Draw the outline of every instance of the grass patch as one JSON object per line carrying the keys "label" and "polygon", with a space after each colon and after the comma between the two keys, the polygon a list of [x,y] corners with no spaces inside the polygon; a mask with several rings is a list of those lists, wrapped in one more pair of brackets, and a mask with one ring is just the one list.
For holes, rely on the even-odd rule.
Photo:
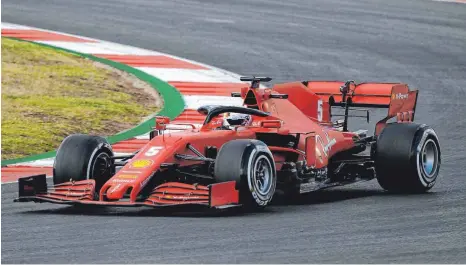
{"label": "grass patch", "polygon": [[107,136],[112,135],[135,126],[147,116],[160,110],[162,102],[158,94],[149,85],[126,73],[87,59],[61,51],[25,42],[2,38],[2,109],[1,113],[2,121],[2,150],[1,159],[12,159],[54,150],[58,147],[63,138],[70,134],[79,133]]}

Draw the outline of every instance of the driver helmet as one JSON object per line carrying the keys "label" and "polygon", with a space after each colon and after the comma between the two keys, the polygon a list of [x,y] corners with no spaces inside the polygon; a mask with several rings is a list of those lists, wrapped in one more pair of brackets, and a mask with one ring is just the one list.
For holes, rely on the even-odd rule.
{"label": "driver helmet", "polygon": [[239,113],[229,113],[224,116],[224,126],[247,126],[251,124],[252,120],[252,119],[251,115]]}

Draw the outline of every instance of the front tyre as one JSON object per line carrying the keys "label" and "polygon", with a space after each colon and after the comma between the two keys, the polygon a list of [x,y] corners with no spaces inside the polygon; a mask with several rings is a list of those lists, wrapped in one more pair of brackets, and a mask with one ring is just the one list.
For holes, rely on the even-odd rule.
{"label": "front tyre", "polygon": [[214,171],[216,182],[236,181],[240,194],[240,203],[247,208],[260,208],[264,207],[270,203],[275,192],[277,177],[273,156],[269,149],[263,142],[257,140],[242,139],[230,141],[224,144],[219,151],[215,164]]}
{"label": "front tyre", "polygon": [[438,137],[433,129],[426,125],[422,125],[411,123],[393,123],[386,126],[379,136],[377,142],[374,157],[376,167],[377,179],[383,189],[393,192],[419,193],[429,191],[436,182],[440,170],[441,160],[441,155]]}
{"label": "front tyre", "polygon": [[89,179],[94,179],[96,184],[95,191],[98,192],[104,183],[115,174],[115,168],[113,160],[114,155],[111,146],[104,137],[76,134],[65,138],[58,149],[53,168],[53,184],[58,184],[70,181],[79,181]]}

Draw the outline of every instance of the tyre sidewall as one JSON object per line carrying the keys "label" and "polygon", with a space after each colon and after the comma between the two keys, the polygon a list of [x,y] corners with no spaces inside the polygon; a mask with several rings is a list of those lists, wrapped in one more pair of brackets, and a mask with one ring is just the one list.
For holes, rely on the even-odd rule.
{"label": "tyre sidewall", "polygon": [[[275,165],[272,154],[266,145],[259,141],[254,141],[254,144],[250,145],[245,151],[243,157],[242,166],[243,172],[241,180],[241,185],[243,188],[243,193],[250,198],[256,206],[260,207],[264,207],[269,204],[272,199],[275,192],[276,186],[276,182],[277,178]],[[266,157],[269,164],[271,168],[272,180],[272,185],[268,193],[264,195],[260,194],[255,188],[253,181],[253,175],[254,165],[257,160],[262,157]]]}
{"label": "tyre sidewall", "polygon": [[[109,178],[105,178],[102,176],[94,176],[93,174],[97,160],[98,157],[102,155],[107,157],[110,158],[113,156],[113,150],[112,152],[111,145],[107,142],[103,142],[98,145],[94,150],[91,155],[88,162],[88,166],[87,170],[86,179],[94,179],[95,181],[96,191],[100,190],[100,189],[108,180],[110,178],[115,174],[115,168],[112,164],[111,168],[111,172]],[[108,160],[111,161],[111,159]]]}
{"label": "tyre sidewall", "polygon": [[87,163],[86,175],[86,179],[91,179],[95,178],[92,176],[97,158],[101,155],[105,155],[109,157],[113,156],[113,153],[110,144],[106,142],[102,142],[104,143],[99,143],[95,149],[92,152]]}
{"label": "tyre sidewall", "polygon": [[[424,189],[429,189],[433,187],[437,180],[438,175],[440,170],[441,158],[440,149],[437,135],[433,129],[427,126],[423,125],[419,129],[416,134],[413,144],[412,150],[411,163],[416,172],[412,172],[417,175],[418,179],[417,183]],[[437,146],[438,154],[438,163],[434,173],[432,175],[431,180],[427,177],[424,171],[421,167],[420,160],[420,153],[425,144],[429,141],[427,140],[433,140]]]}

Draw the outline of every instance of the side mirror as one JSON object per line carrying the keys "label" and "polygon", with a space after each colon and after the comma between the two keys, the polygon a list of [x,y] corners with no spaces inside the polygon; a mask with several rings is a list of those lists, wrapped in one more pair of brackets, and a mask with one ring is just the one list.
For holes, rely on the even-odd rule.
{"label": "side mirror", "polygon": [[155,119],[155,129],[161,131],[166,129],[166,124],[167,126],[170,122],[170,118],[165,116],[156,116]]}
{"label": "side mirror", "polygon": [[151,140],[155,137],[159,135],[158,131],[156,130],[152,130],[151,132],[150,130],[149,137],[150,141]]}

